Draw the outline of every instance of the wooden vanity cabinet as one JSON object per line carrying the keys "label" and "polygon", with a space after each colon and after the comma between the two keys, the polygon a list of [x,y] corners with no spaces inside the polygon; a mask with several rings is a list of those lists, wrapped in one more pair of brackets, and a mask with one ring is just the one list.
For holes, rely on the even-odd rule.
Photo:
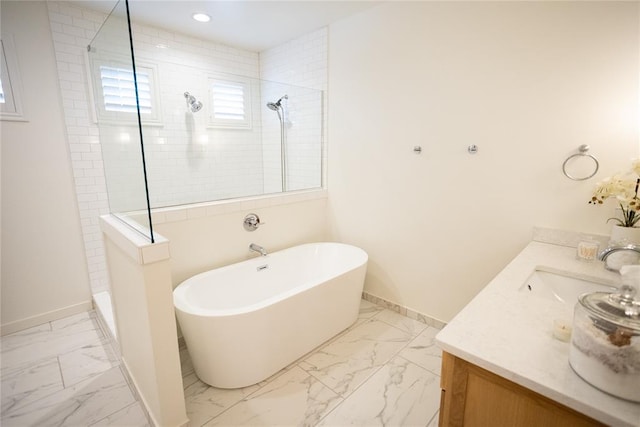
{"label": "wooden vanity cabinet", "polygon": [[441,382],[441,399],[439,419],[439,427],[477,426],[482,427],[541,427],[556,427],[605,426],[599,422],[539,394],[448,353],[443,351]]}

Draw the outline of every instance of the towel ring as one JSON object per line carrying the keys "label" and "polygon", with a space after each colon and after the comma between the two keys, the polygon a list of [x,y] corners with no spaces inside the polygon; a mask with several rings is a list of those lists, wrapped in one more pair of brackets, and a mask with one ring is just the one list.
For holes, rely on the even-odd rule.
{"label": "towel ring", "polygon": [[[578,146],[578,153],[569,156],[563,163],[562,168],[564,175],[568,178],[575,181],[579,181],[586,180],[594,176],[598,172],[599,168],[599,163],[597,159],[592,155],[588,153],[590,147],[585,144]],[[566,171],[567,165],[570,160],[579,157],[586,157],[591,159],[594,163],[595,167],[592,173],[587,176],[582,177],[578,177],[574,176]]]}

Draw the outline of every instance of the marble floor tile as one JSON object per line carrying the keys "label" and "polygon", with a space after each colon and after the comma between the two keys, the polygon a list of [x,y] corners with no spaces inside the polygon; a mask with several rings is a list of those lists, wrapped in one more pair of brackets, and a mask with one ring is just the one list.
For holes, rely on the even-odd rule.
{"label": "marble floor tile", "polygon": [[319,425],[324,426],[345,426],[349,425],[368,426],[426,426],[438,410],[440,393],[439,377],[400,357],[396,357],[377,372],[365,382],[338,407],[329,414]]}
{"label": "marble floor tile", "polygon": [[190,420],[190,427],[194,427],[201,426],[210,420],[231,407],[252,393],[259,389],[259,385],[255,385],[239,389],[221,389],[212,387],[204,383],[197,378],[194,372],[183,378],[183,383],[185,386],[185,400],[187,415]]}
{"label": "marble floor tile", "polygon": [[369,319],[373,317],[385,309],[382,307],[370,302],[363,299],[360,303],[358,318],[360,320]]}
{"label": "marble floor tile", "polygon": [[[21,331],[6,335],[1,338],[2,345],[0,350],[1,354],[0,362],[3,369],[17,366],[24,365],[26,361],[22,359],[8,357],[9,354],[27,346],[30,346],[34,341],[37,342],[45,340],[51,336],[51,327],[50,323],[45,323],[45,324],[26,329]],[[43,359],[47,357],[39,357]]]}
{"label": "marble floor tile", "polygon": [[[439,411],[434,415],[429,423],[426,427],[438,427],[439,425]],[[440,401],[440,399],[437,400]]]}
{"label": "marble floor tile", "polygon": [[107,337],[101,341],[88,344],[59,356],[58,358],[65,388],[92,377],[119,365],[119,361],[110,346]]}
{"label": "marble floor tile", "polygon": [[6,414],[52,393],[63,389],[64,387],[57,357],[53,357],[35,362],[21,365],[11,368],[3,368],[1,376],[2,405],[1,408],[2,414]]}
{"label": "marble floor tile", "polygon": [[[205,425],[278,425],[319,425],[340,426],[349,424],[372,425],[383,421],[388,425],[413,425],[414,420],[423,419],[418,425],[437,426],[440,393],[437,375],[440,371],[441,351],[432,343],[437,330],[363,300],[357,322],[346,330],[284,369],[256,385],[242,389],[226,390],[213,388],[197,379],[187,348],[179,348],[186,404],[191,427]],[[2,390],[1,426],[91,426],[145,427],[149,424],[140,403],[136,402],[119,367],[119,361],[99,328],[95,312],[88,312],[45,324],[1,338]]]}
{"label": "marble floor tile", "polygon": [[437,328],[429,327],[422,332],[406,347],[400,352],[400,356],[438,375],[441,373],[442,355],[442,350],[435,344],[435,337],[439,331]]}
{"label": "marble floor tile", "polygon": [[316,379],[298,367],[294,367],[278,377],[216,418],[209,422],[205,426],[225,426],[240,425],[263,426],[315,426],[320,419],[342,401],[340,397]]}
{"label": "marble floor tile", "polygon": [[299,363],[300,367],[321,381],[337,393],[344,397],[354,390],[376,370],[387,362],[411,340],[411,335],[386,323],[379,321],[374,318],[356,327],[311,355]]}
{"label": "marble floor tile", "polygon": [[96,330],[100,327],[97,325],[94,312],[84,312],[61,319],[50,322],[52,331],[58,331],[65,330],[70,332],[72,331],[77,332],[79,331]]}
{"label": "marble floor tile", "polygon": [[19,333],[2,337],[2,344],[1,355],[3,368],[15,366],[66,353],[82,347],[88,344],[94,344],[101,341],[103,336],[96,321],[86,312],[47,324],[41,328],[32,328]]}
{"label": "marble floor tile", "polygon": [[188,350],[185,348],[181,348],[179,352],[181,367],[182,376],[184,377],[194,372],[194,368]]}
{"label": "marble floor tile", "polygon": [[389,309],[384,309],[378,313],[375,317],[376,320],[380,320],[406,332],[413,337],[418,335],[429,326],[427,324],[409,318]]}
{"label": "marble floor tile", "polygon": [[119,368],[115,367],[99,375],[21,407],[15,410],[2,415],[2,427],[19,426],[82,426],[89,425],[102,419],[135,402],[134,396],[130,390],[122,373]]}
{"label": "marble floor tile", "polygon": [[126,407],[115,413],[110,415],[96,423],[91,425],[90,427],[105,427],[109,426],[116,427],[149,427],[150,425],[139,403],[135,403]]}

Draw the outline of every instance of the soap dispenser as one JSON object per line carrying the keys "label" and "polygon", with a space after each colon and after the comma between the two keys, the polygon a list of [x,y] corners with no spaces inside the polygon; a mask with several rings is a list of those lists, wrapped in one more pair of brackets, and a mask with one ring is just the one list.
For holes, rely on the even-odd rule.
{"label": "soap dispenser", "polygon": [[636,297],[640,282],[640,265],[626,265],[621,267],[622,283],[617,293],[595,292],[581,295],[575,305],[573,331],[569,354],[569,364],[580,377],[598,389],[618,397],[640,403],[640,327],[640,300]]}

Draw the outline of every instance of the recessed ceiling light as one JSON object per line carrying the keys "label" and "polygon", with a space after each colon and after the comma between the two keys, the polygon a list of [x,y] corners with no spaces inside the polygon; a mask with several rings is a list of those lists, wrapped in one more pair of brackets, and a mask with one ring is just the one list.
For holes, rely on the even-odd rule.
{"label": "recessed ceiling light", "polygon": [[209,22],[211,18],[209,15],[202,13],[194,13],[192,16],[193,19],[199,22]]}

